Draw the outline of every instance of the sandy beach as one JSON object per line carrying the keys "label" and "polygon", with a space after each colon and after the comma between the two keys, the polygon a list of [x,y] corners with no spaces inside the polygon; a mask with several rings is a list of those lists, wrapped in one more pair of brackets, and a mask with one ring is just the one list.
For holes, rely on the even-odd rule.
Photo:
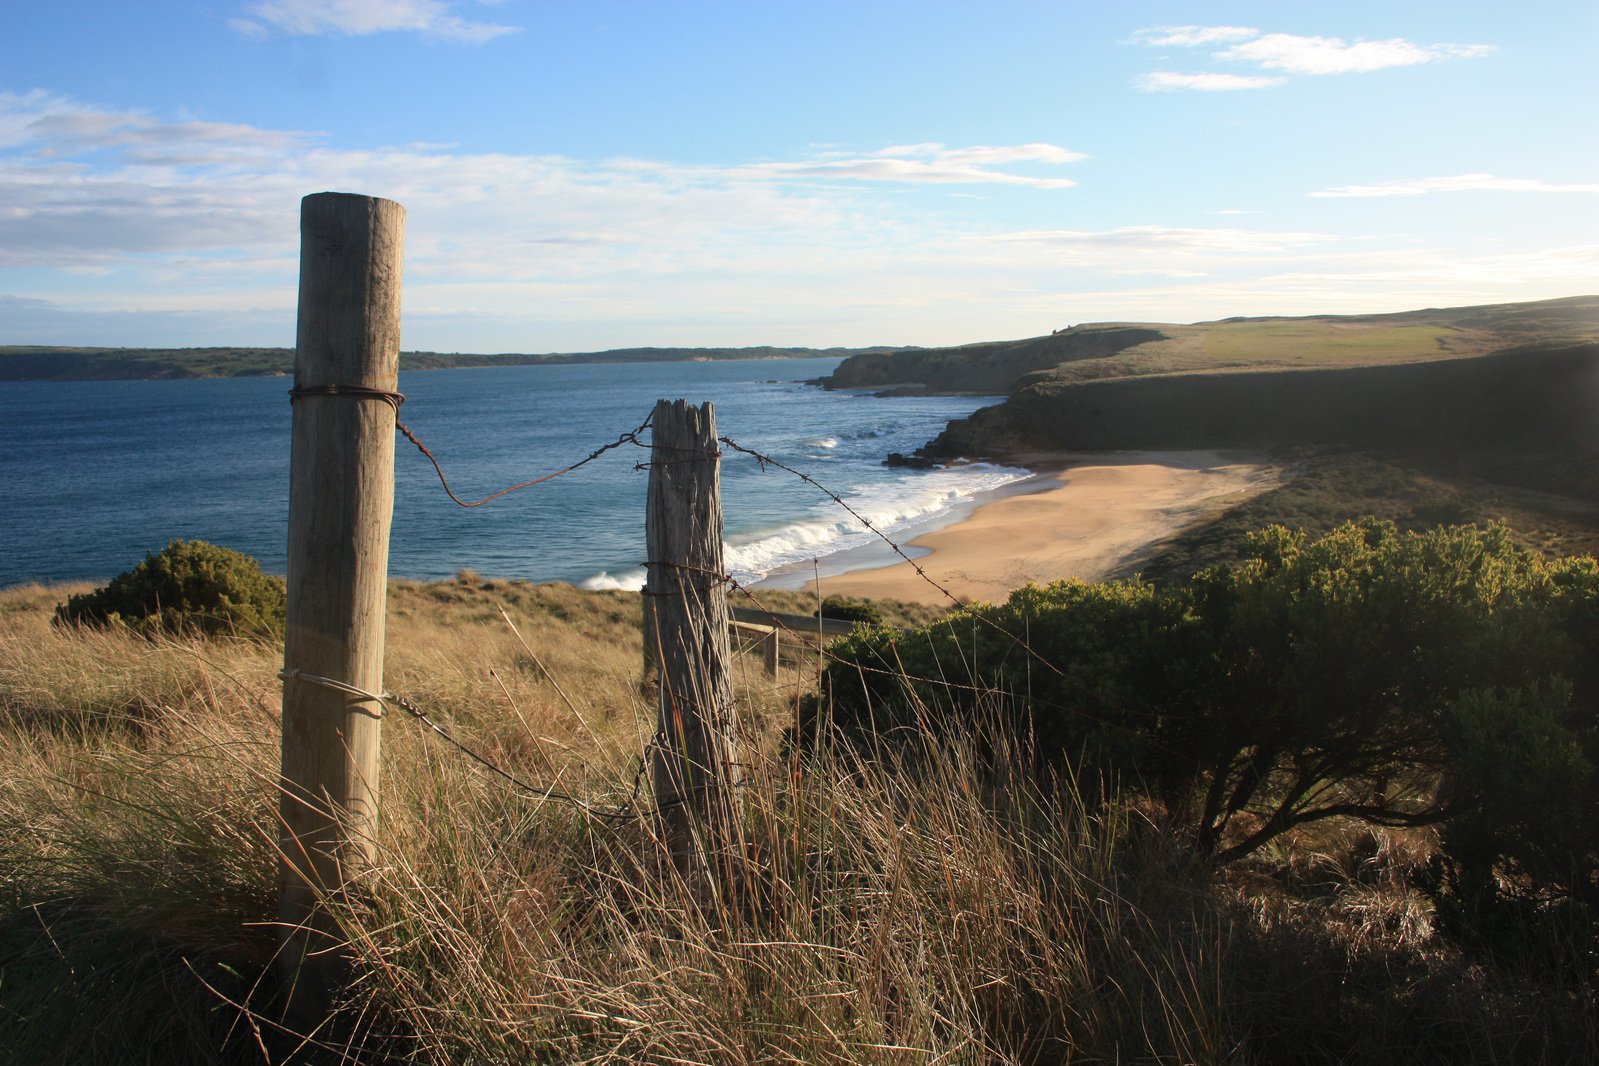
{"label": "sandy beach", "polygon": [[[1182,451],[1029,456],[1027,464],[1041,473],[1010,486],[950,525],[918,535],[903,546],[933,581],[963,601],[999,601],[1028,581],[1041,583],[1071,577],[1096,581],[1136,559],[1152,545],[1280,484],[1287,473],[1260,458],[1232,453]],[[820,576],[822,594],[888,598],[927,603],[948,603],[947,598],[906,564],[883,548],[834,565],[854,568]],[[772,584],[791,586],[810,579],[809,572],[778,575]]]}

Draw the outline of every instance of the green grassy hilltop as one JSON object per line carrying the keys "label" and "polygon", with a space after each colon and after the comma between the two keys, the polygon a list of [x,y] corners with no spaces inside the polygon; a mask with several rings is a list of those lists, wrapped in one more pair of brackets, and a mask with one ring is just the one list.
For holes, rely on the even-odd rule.
{"label": "green grassy hilltop", "polygon": [[1528,346],[1551,348],[1599,342],[1599,295],[1547,301],[1422,310],[1390,314],[1277,318],[1234,318],[1188,325],[1157,323],[1093,323],[1076,325],[1043,337],[941,348],[856,355],[842,364],[829,380],[833,387],[905,386],[971,393],[1013,392],[1032,387],[1175,374],[1373,367],[1467,358]]}
{"label": "green grassy hilltop", "polygon": [[1297,472],[1286,485],[1182,535],[1132,566],[1147,575],[1176,578],[1199,564],[1231,558],[1243,532],[1276,522],[1321,533],[1344,521],[1375,514],[1413,530],[1444,522],[1506,521],[1524,542],[1556,554],[1599,551],[1599,297],[1587,296],[1540,302],[1422,310],[1386,315],[1232,319],[1198,324],[1086,324],[1027,340],[851,358],[831,377],[832,385],[1008,393],[1006,401],[954,422],[922,451],[929,456],[1024,460],[1045,453],[1234,449],[1269,455]]}

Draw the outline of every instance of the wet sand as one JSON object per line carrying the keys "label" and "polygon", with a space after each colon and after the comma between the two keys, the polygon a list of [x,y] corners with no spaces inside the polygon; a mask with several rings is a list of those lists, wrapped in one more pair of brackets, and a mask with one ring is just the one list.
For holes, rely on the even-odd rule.
{"label": "wet sand", "polygon": [[[1003,600],[1015,587],[1073,577],[1096,581],[1134,562],[1157,543],[1276,486],[1287,476],[1283,469],[1260,458],[1236,453],[1180,451],[1027,456],[1025,464],[1041,473],[1004,489],[949,525],[914,536],[903,548],[935,583],[963,602]],[[844,554],[821,563],[821,590],[824,595],[861,596],[940,604],[950,600],[884,545],[868,551]],[[812,583],[810,566],[771,576],[766,584],[783,588]]]}

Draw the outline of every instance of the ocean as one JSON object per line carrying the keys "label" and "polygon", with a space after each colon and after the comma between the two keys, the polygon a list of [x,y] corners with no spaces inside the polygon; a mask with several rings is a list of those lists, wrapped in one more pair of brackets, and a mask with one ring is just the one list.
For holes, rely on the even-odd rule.
{"label": "ocean", "polygon": [[[565,467],[640,425],[660,398],[715,403],[718,433],[811,476],[896,540],[948,519],[977,497],[1028,475],[1024,470],[976,464],[932,471],[885,467],[888,452],[911,452],[944,426],[999,397],[881,397],[802,384],[832,371],[837,358],[648,364],[596,364],[402,372],[403,420],[437,456],[458,495],[470,500]],[[27,582],[104,581],[176,538],[206,540],[250,554],[275,574],[285,567],[290,419],[287,377],[218,380],[0,383],[0,587]],[[466,511],[447,499],[429,462],[403,438],[396,438],[396,504],[389,553],[391,576],[436,580],[467,568],[485,576],[567,582],[591,588],[636,588],[642,585],[647,451],[625,444],[570,474]],[[839,557],[877,539],[816,488],[742,454],[727,453],[721,466],[728,567],[741,582]]]}

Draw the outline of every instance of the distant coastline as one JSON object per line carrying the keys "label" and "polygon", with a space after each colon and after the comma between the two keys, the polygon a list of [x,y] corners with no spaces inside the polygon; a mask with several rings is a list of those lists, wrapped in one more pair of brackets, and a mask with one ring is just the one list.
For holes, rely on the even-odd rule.
{"label": "distant coastline", "polygon": [[[0,381],[174,380],[285,376],[293,372],[293,348],[243,347],[151,348],[0,345]],[[430,351],[401,351],[401,371],[487,367],[613,363],[655,363],[761,359],[846,358],[857,355],[894,353],[914,349],[882,346],[858,348],[814,348],[759,346],[739,348],[639,347],[575,353],[445,353]]]}

